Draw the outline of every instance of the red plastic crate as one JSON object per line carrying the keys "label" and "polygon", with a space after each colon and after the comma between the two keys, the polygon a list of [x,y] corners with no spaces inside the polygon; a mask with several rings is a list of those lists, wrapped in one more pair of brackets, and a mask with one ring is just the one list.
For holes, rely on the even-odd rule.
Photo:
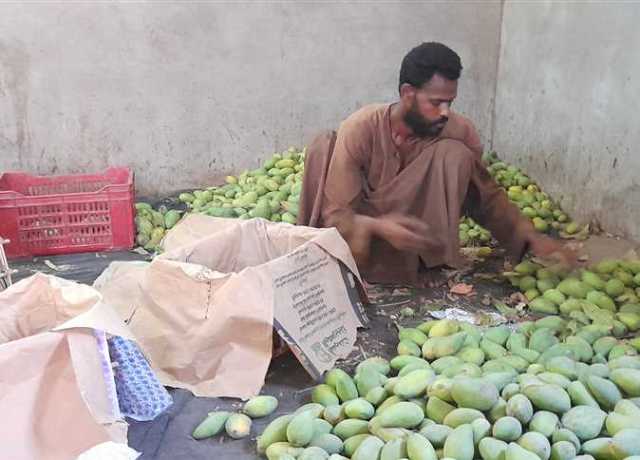
{"label": "red plastic crate", "polygon": [[132,248],[135,235],[134,212],[134,176],[130,168],[108,168],[103,174],[54,176],[37,176],[24,173],[5,173],[0,176],[0,236],[12,241],[4,248],[8,258],[39,255],[47,255]]}

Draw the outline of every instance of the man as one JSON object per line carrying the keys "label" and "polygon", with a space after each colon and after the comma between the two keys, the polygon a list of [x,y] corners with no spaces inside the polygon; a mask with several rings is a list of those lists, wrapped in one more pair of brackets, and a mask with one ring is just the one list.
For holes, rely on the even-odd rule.
{"label": "man", "polygon": [[463,210],[489,229],[513,258],[520,259],[527,249],[539,256],[558,255],[571,258],[558,242],[536,232],[529,220],[522,215],[493,180],[481,162],[482,146],[475,128],[469,120],[450,109],[457,95],[458,81],[462,68],[459,56],[443,44],[430,42],[422,44],[411,50],[402,61],[399,82],[400,101],[391,104],[369,105],[355,112],[342,123],[337,133],[325,133],[315,139],[308,148],[298,223],[318,227],[335,226],[350,246],[362,275],[368,282],[422,284],[434,267],[460,265],[458,225]]}

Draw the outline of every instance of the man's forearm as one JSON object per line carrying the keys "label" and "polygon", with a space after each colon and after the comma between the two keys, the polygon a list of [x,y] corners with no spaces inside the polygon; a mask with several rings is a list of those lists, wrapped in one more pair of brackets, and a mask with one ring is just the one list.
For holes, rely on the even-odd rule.
{"label": "man's forearm", "polygon": [[358,266],[363,266],[367,263],[369,256],[371,240],[373,236],[384,238],[384,225],[381,219],[355,213],[350,210],[333,212],[327,220],[327,224],[336,228],[349,246]]}

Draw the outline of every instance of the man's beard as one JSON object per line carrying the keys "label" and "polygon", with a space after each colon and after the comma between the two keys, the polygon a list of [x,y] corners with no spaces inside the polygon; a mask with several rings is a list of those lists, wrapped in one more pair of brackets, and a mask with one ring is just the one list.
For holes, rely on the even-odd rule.
{"label": "man's beard", "polygon": [[414,103],[410,110],[404,116],[403,120],[411,129],[417,137],[424,138],[434,137],[440,134],[444,127],[448,119],[449,118],[444,117],[434,122],[431,122],[424,118],[418,111],[416,104]]}

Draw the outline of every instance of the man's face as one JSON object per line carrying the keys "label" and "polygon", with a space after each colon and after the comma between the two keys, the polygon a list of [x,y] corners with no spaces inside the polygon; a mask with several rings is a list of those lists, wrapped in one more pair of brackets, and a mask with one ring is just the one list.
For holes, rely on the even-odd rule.
{"label": "man's face", "polygon": [[410,127],[416,136],[425,138],[438,136],[443,129],[449,117],[450,106],[457,95],[457,81],[448,79],[436,73],[429,82],[425,83],[421,88],[411,88],[405,91],[401,98],[407,109],[404,118],[405,123]]}

